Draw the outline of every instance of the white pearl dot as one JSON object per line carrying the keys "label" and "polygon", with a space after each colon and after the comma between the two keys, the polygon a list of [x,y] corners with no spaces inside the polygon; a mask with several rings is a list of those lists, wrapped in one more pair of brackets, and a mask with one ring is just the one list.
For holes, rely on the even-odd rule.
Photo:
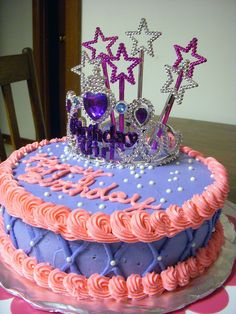
{"label": "white pearl dot", "polygon": [[137,188],[140,189],[143,187],[142,184],[137,184]]}
{"label": "white pearl dot", "polygon": [[177,170],[176,169],[175,174],[179,174],[179,170]]}
{"label": "white pearl dot", "polygon": [[161,198],[160,201],[160,203],[165,203],[167,200],[165,198]]}
{"label": "white pearl dot", "polygon": [[106,205],[104,204],[100,204],[99,207],[99,209],[105,209],[106,207]]}
{"label": "white pearl dot", "polygon": [[172,182],[172,179],[170,178],[169,177],[168,182]]}
{"label": "white pearl dot", "polygon": [[152,170],[153,168],[152,164],[151,166],[150,164],[148,167],[149,170]]}
{"label": "white pearl dot", "polygon": [[128,169],[133,170],[136,168],[134,166],[129,166],[131,167]]}
{"label": "white pearl dot", "polygon": [[144,174],[146,172],[144,170],[140,170],[140,174]]}
{"label": "white pearl dot", "polygon": [[214,178],[214,175],[212,174],[209,176],[212,178]]}
{"label": "white pearl dot", "polygon": [[177,160],[176,165],[179,165],[181,163],[178,161]]}
{"label": "white pearl dot", "polygon": [[30,243],[29,243],[32,248],[35,244],[34,241],[30,241]]}
{"label": "white pearl dot", "polygon": [[44,192],[44,196],[47,197],[49,197],[51,195],[50,192]]}
{"label": "white pearl dot", "polygon": [[62,199],[64,196],[60,194],[59,196],[58,194],[58,199]]}
{"label": "white pearl dot", "polygon": [[191,245],[193,248],[196,246],[196,243],[193,242]]}
{"label": "white pearl dot", "polygon": [[169,173],[172,175],[175,173],[172,171]]}
{"label": "white pearl dot", "polygon": [[103,180],[102,182],[101,180],[99,183],[99,186],[103,186],[104,184]]}
{"label": "white pearl dot", "polygon": [[212,233],[214,233],[216,229],[215,230],[215,226],[214,228],[213,226]]}
{"label": "white pearl dot", "polygon": [[149,181],[149,185],[154,185],[155,183],[155,181],[151,180]]}
{"label": "white pearl dot", "polygon": [[110,169],[112,167],[111,164],[109,164],[105,167],[108,169]]}
{"label": "white pearl dot", "polygon": [[172,191],[169,187],[167,190],[166,188],[166,193],[170,194]]}
{"label": "white pearl dot", "polygon": [[134,177],[137,179],[138,178],[140,178],[140,174],[136,173]]}
{"label": "white pearl dot", "polygon": [[178,180],[178,177],[174,176],[176,177],[173,177],[173,180],[176,181]]}
{"label": "white pearl dot", "polygon": [[145,168],[144,165],[140,165],[139,169],[140,168],[142,170]]}
{"label": "white pearl dot", "polygon": [[47,151],[51,151],[51,150],[50,146],[48,149],[47,147]]}
{"label": "white pearl dot", "polygon": [[190,170],[194,170],[193,166],[189,166],[188,169]]}
{"label": "white pearl dot", "polygon": [[128,178],[124,178],[123,181],[125,183],[127,183],[129,181]]}
{"label": "white pearl dot", "polygon": [[6,228],[8,231],[11,230],[11,226],[12,225],[8,224],[7,223]]}
{"label": "white pearl dot", "polygon": [[79,207],[83,206],[83,202],[78,202],[77,205]]}
{"label": "white pearl dot", "polygon": [[73,174],[69,174],[68,177],[69,179],[70,177],[70,179],[74,177]]}
{"label": "white pearl dot", "polygon": [[116,261],[115,260],[111,260],[110,264],[111,266],[115,266],[116,265]]}
{"label": "white pearl dot", "polygon": [[135,174],[135,172],[136,171],[132,170],[130,172],[131,175]]}
{"label": "white pearl dot", "polygon": [[55,147],[58,148],[59,146],[59,144],[56,144]]}
{"label": "white pearl dot", "polygon": [[176,189],[180,192],[184,191],[183,190],[183,186],[182,188],[181,186]]}
{"label": "white pearl dot", "polygon": [[71,257],[67,256],[69,257],[66,257],[66,262],[69,263],[72,261]]}
{"label": "white pearl dot", "polygon": [[120,170],[124,168],[123,165],[119,165],[118,168],[119,170],[120,168]]}
{"label": "white pearl dot", "polygon": [[192,182],[196,180],[196,178],[194,177],[190,177],[190,181],[192,181]]}
{"label": "white pearl dot", "polygon": [[163,260],[162,259],[162,256],[158,256],[157,259],[159,261]]}
{"label": "white pearl dot", "polygon": [[192,163],[194,161],[192,159],[188,159],[188,163]]}

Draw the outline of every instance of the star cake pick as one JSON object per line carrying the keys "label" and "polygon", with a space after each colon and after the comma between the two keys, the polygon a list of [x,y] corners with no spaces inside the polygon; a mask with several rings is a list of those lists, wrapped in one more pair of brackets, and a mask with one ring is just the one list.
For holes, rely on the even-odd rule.
{"label": "star cake pick", "polygon": [[127,31],[125,34],[129,37],[130,37],[133,42],[133,45],[131,53],[134,55],[138,54],[142,61],[139,65],[138,87],[138,98],[142,98],[143,80],[144,55],[145,53],[152,57],[154,57],[154,55],[153,42],[162,35],[162,33],[158,31],[150,31],[148,27],[147,22],[145,18],[142,18],[141,20],[137,31]]}

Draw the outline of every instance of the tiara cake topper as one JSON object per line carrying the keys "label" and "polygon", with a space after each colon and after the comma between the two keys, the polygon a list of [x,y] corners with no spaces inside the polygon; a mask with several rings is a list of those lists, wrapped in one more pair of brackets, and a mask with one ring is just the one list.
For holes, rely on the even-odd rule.
{"label": "tiara cake topper", "polygon": [[[178,157],[181,140],[181,134],[167,124],[170,113],[174,103],[181,104],[186,90],[199,86],[192,78],[196,66],[208,60],[197,53],[197,38],[193,38],[186,47],[174,45],[177,57],[173,65],[165,65],[167,80],[161,89],[161,93],[169,93],[166,102],[159,116],[155,118],[154,105],[142,95],[143,83],[143,77],[145,54],[154,57],[153,42],[161,36],[161,32],[149,30],[146,20],[142,17],[137,31],[129,31],[125,33],[134,42],[130,54],[124,43],[119,43],[117,51],[113,54],[112,49],[115,43],[117,44],[118,36],[105,36],[100,28],[96,28],[93,40],[83,42],[82,46],[86,49],[81,54],[81,64],[72,68],[72,71],[81,76],[81,96],[76,96],[75,92],[69,91],[66,97],[66,109],[68,114],[67,135],[69,143],[69,152],[99,162],[110,162],[121,166],[132,163],[150,163],[154,165],[166,164]],[[135,73],[138,69],[137,87],[137,98],[130,103],[126,100],[125,93],[128,84],[136,84]],[[118,96],[112,90],[112,84],[118,84],[119,90]],[[87,127],[84,119],[78,114],[81,109],[89,122]],[[85,71],[89,66],[92,70],[90,74]]]}

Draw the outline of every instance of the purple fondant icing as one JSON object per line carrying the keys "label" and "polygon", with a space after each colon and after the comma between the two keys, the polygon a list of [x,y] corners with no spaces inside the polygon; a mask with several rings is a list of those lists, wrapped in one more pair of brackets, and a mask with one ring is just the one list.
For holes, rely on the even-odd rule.
{"label": "purple fondant icing", "polygon": [[[24,250],[28,256],[35,256],[38,262],[47,262],[59,269],[68,273],[72,272],[84,275],[88,277],[95,273],[108,276],[119,275],[126,277],[134,273],[144,275],[148,272],[154,271],[159,273],[170,265],[174,265],[186,259],[190,256],[194,256],[198,248],[203,247],[207,244],[220,213],[220,211],[216,212],[214,216],[209,221],[205,221],[198,229],[194,230],[190,228],[178,234],[172,238],[166,238],[150,243],[145,243],[139,242],[130,244],[122,242],[109,244],[107,243],[97,243],[82,241],[67,241],[58,234],[43,229],[30,226],[24,223],[21,219],[9,216],[5,210],[3,210],[3,216],[6,231],[10,236],[15,247]],[[8,224],[12,228],[6,228]],[[115,264],[110,262],[115,260]]]}
{"label": "purple fondant icing", "polygon": [[[113,173],[113,177],[98,177],[95,181],[89,188],[92,189],[99,187],[105,187],[115,182],[118,186],[111,191],[123,191],[130,197],[137,192],[141,196],[139,202],[141,202],[150,197],[156,198],[152,205],[157,205],[162,203],[162,208],[165,209],[172,204],[176,204],[180,206],[187,200],[191,199],[194,194],[202,194],[204,188],[213,182],[210,171],[200,162],[184,154],[180,154],[179,159],[175,162],[163,166],[155,167],[142,166],[134,168],[109,168],[105,165],[97,165],[91,162],[83,160],[79,160],[66,154],[64,151],[67,143],[52,143],[30,153],[21,160],[19,164],[14,170],[14,177],[17,179],[19,175],[25,172],[25,168],[30,165],[21,161],[27,161],[30,157],[40,153],[47,153],[48,157],[53,156],[58,156],[60,164],[67,164],[81,166],[85,168],[91,167],[95,170],[99,169]],[[34,195],[41,198],[47,202],[52,202],[59,205],[65,205],[73,210],[79,207],[87,210],[93,213],[101,210],[105,213],[110,214],[116,210],[123,210],[131,206],[129,204],[122,204],[117,202],[103,201],[100,198],[91,200],[80,196],[79,194],[73,197],[60,191],[56,192],[51,190],[50,187],[44,187],[37,184],[29,184],[19,179],[19,184]],[[73,177],[66,175],[61,179],[76,182],[83,176],[78,174],[73,174]],[[35,161],[29,167],[36,166]],[[44,177],[50,177],[50,175]]]}

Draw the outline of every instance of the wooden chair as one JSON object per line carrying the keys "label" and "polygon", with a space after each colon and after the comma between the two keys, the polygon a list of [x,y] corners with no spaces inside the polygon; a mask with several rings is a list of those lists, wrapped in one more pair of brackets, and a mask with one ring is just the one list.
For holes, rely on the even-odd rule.
{"label": "wooden chair", "polygon": [[[3,98],[6,110],[7,118],[10,131],[11,142],[14,149],[19,149],[22,145],[22,143],[17,122],[15,107],[12,93],[11,84],[16,82],[23,81],[27,81],[29,95],[32,112],[36,135],[36,140],[40,140],[45,138],[46,136],[45,126],[43,116],[42,107],[39,90],[32,50],[31,48],[25,48],[22,50],[22,54],[6,56],[0,56],[0,85],[2,90]],[[3,140],[2,134],[0,134],[0,159],[3,161],[6,157],[6,153],[4,149]]]}

